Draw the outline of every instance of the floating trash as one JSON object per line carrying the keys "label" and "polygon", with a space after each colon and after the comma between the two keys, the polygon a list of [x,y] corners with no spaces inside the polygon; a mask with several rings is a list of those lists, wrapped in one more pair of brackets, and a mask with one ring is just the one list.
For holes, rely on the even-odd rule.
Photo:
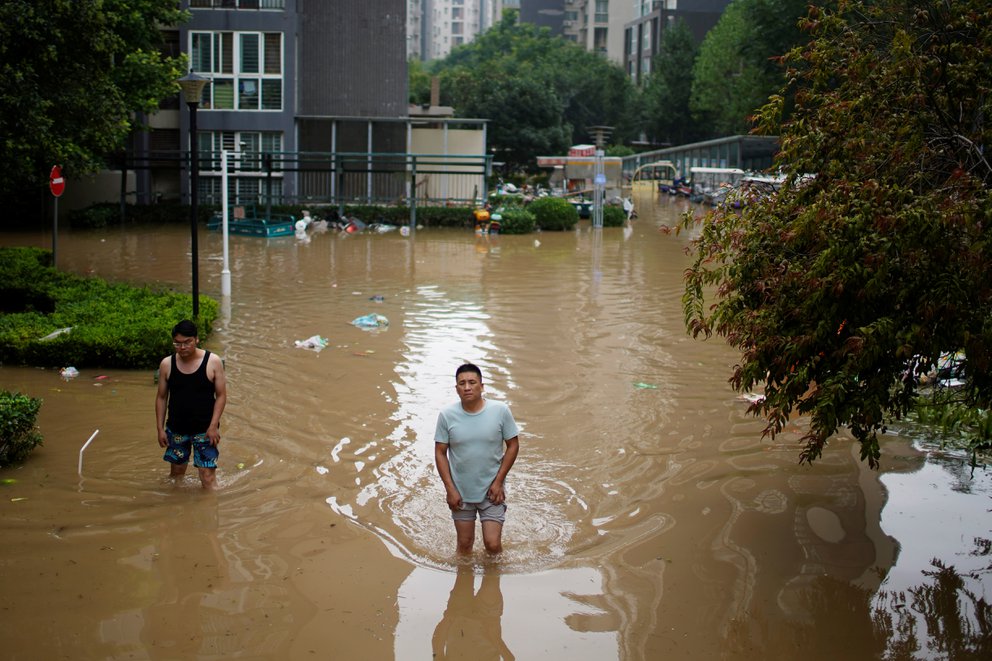
{"label": "floating trash", "polygon": [[383,295],[374,295],[368,298],[368,300],[375,302],[382,302],[385,300]]}
{"label": "floating trash", "polygon": [[657,389],[658,387],[657,385],[640,382],[636,382],[638,383],[634,383],[634,387],[640,389]]}
{"label": "floating trash", "polygon": [[39,338],[39,341],[47,341],[55,338],[63,334],[68,333],[72,330],[72,327],[66,327],[57,330],[43,337]]}
{"label": "floating trash", "polygon": [[7,486],[12,485],[17,483],[17,480],[14,478],[6,478],[1,480],[0,481],[0,485],[4,485]]}
{"label": "floating trash", "polygon": [[328,343],[328,339],[319,335],[315,335],[303,340],[299,340],[295,341],[295,346],[298,348],[303,348],[319,352],[326,347]]}
{"label": "floating trash", "polygon": [[389,325],[389,321],[385,316],[378,314],[368,314],[352,320],[351,324],[363,329],[373,329],[385,327]]}
{"label": "floating trash", "polygon": [[74,367],[71,366],[60,369],[60,376],[65,379],[68,380],[79,376],[79,371]]}

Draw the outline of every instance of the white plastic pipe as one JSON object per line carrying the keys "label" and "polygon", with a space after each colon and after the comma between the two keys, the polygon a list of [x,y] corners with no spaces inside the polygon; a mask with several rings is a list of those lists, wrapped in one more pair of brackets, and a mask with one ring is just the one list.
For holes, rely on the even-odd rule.
{"label": "white plastic pipe", "polygon": [[222,178],[221,176],[222,190],[221,194],[222,200],[222,225],[223,261],[221,277],[221,292],[223,296],[230,296],[231,292],[231,274],[229,268],[229,226],[228,171],[228,154],[226,150],[222,150],[221,155],[221,162]]}
{"label": "white plastic pipe", "polygon": [[81,448],[79,452],[78,469],[78,474],[82,476],[83,453],[97,435],[100,432],[97,428]]}

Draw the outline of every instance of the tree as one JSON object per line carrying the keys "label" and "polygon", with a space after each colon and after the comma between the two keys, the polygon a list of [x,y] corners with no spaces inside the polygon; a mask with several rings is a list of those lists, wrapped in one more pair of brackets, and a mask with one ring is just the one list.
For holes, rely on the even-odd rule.
{"label": "tree", "polygon": [[698,52],[698,47],[690,30],[684,21],[680,20],[671,27],[664,30],[659,42],[658,53],[652,61],[651,72],[645,84],[643,94],[646,115],[644,121],[646,130],[655,140],[677,145],[692,142],[698,135],[691,117],[689,100],[693,77],[693,68]]}
{"label": "tree", "polygon": [[805,11],[808,0],[736,0],[727,7],[717,24],[705,37],[694,66],[690,105],[693,116],[700,128],[712,136],[746,133],[751,125],[749,117],[782,84],[782,72],[777,63],[777,58],[801,42],[802,35],[796,24]]}
{"label": "tree", "polygon": [[516,12],[506,12],[502,21],[470,43],[453,50],[449,56],[435,65],[441,78],[442,99],[455,108],[457,116],[489,119],[490,143],[500,150],[500,156],[513,168],[530,166],[538,155],[560,153],[576,141],[589,139],[587,127],[595,125],[613,125],[615,141],[633,133],[636,124],[628,116],[634,90],[621,68],[575,44],[554,36],[545,28],[516,21]]}
{"label": "tree", "polygon": [[[988,410],[992,402],[992,169],[984,148],[992,142],[992,9],[985,0],[842,0],[835,12],[812,7],[803,23],[813,41],[787,54],[788,85],[758,112],[760,130],[782,136],[778,164],[788,178],[777,194],[755,200],[739,212],[721,209],[706,218],[694,246],[694,262],[687,271],[684,301],[687,326],[694,335],[717,333],[743,353],[729,381],[740,392],[763,387],[765,396],[748,410],[767,419],[766,434],[775,435],[794,411],[811,417],[800,461],[817,460],[829,436],[845,425],[861,444],[861,458],[876,466],[880,455],[877,437],[891,421],[909,413],[919,399],[921,376],[931,371],[943,354],[962,351],[964,386],[957,391],[966,404]],[[783,120],[787,97],[794,94],[792,114]]]}
{"label": "tree", "polygon": [[134,113],[155,111],[161,99],[178,90],[175,80],[182,74],[182,59],[163,56],[159,49],[162,39],[159,25],[175,25],[185,17],[174,0],[7,0],[0,5],[0,127],[4,157],[0,161],[0,194],[6,199],[45,184],[51,165],[58,163],[72,176],[94,172],[104,166],[104,156],[120,149],[137,123]]}
{"label": "tree", "polygon": [[431,71],[420,59],[413,59],[408,61],[409,99],[409,103],[416,104],[430,103],[431,93]]}

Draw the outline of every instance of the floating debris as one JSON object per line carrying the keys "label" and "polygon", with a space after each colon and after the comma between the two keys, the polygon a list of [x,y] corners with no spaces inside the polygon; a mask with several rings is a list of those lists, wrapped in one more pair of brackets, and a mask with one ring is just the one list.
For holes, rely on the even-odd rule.
{"label": "floating debris", "polygon": [[328,343],[328,339],[319,335],[315,335],[303,340],[299,340],[295,341],[295,346],[298,348],[302,348],[312,350],[316,352],[319,352],[326,347]]}
{"label": "floating debris", "polygon": [[389,321],[385,316],[378,314],[368,314],[352,320],[351,324],[363,329],[373,329],[385,327],[389,325]]}
{"label": "floating debris", "polygon": [[39,341],[47,341],[55,338],[63,334],[68,333],[72,330],[72,327],[66,327],[57,330],[43,337],[39,338]]}

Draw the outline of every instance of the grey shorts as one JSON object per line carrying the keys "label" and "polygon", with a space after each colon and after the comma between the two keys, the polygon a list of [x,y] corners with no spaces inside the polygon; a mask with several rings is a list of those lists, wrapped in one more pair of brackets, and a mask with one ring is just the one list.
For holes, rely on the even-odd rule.
{"label": "grey shorts", "polygon": [[497,505],[492,503],[486,498],[481,502],[471,503],[467,502],[463,502],[461,508],[452,511],[452,518],[456,521],[475,521],[477,515],[481,521],[493,521],[504,524],[507,508],[505,503]]}

